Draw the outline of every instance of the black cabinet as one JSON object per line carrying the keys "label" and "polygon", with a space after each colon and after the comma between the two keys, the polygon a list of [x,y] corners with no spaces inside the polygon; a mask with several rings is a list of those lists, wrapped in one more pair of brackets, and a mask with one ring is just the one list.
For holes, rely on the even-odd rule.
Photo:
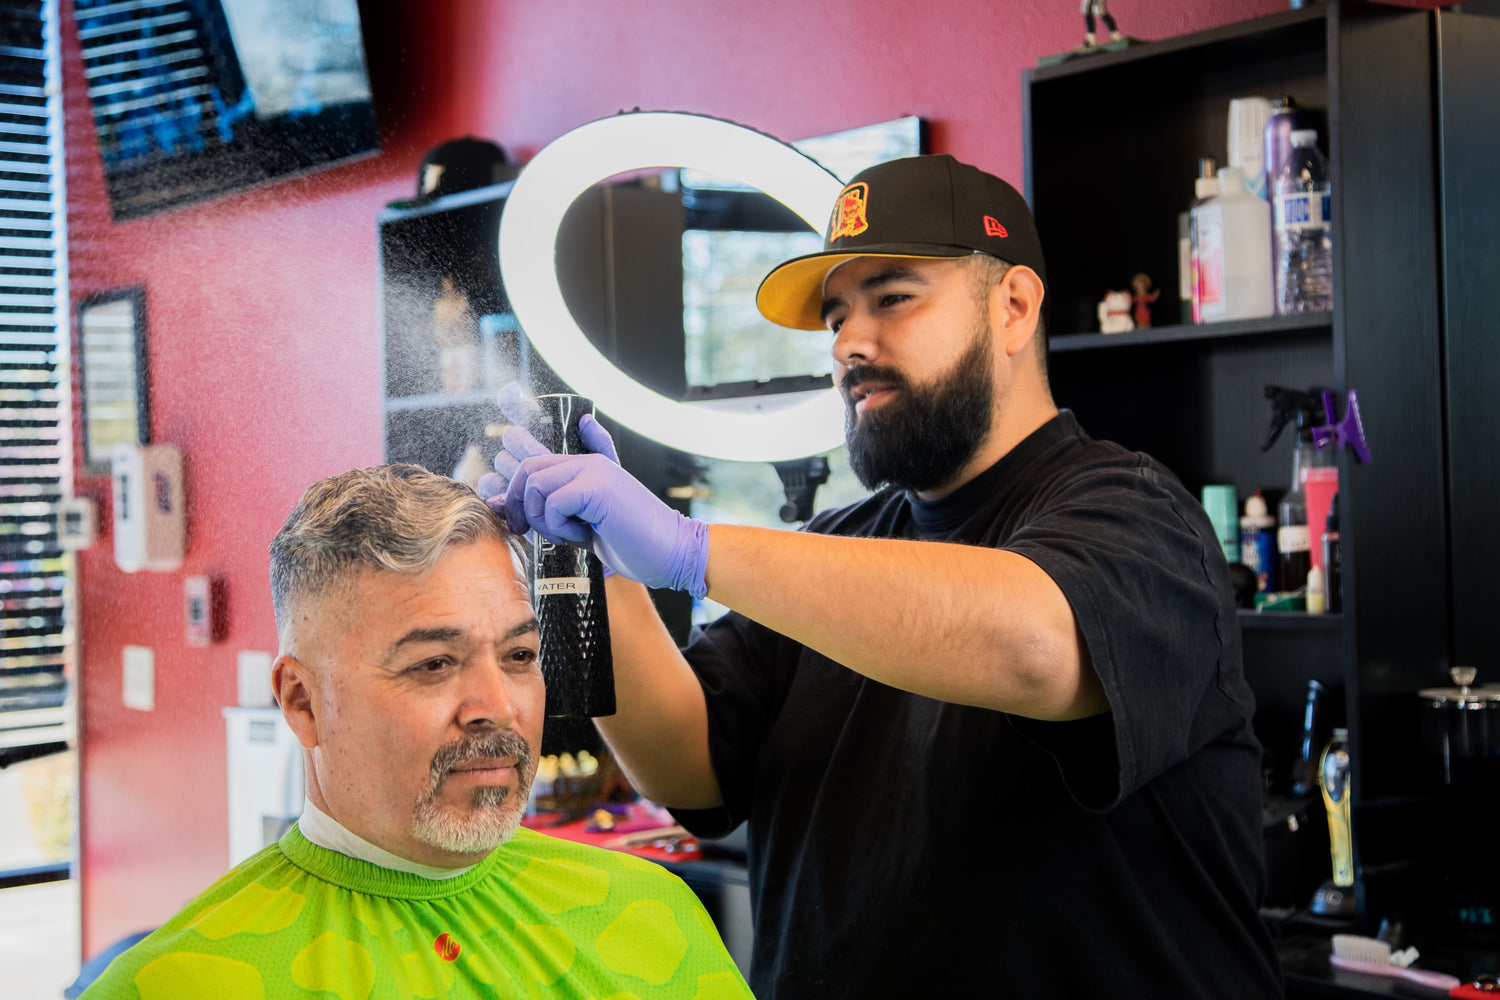
{"label": "black cabinet", "polygon": [[[1468,659],[1496,681],[1492,571],[1500,552],[1494,520],[1500,426],[1483,392],[1500,369],[1493,304],[1480,297],[1500,273],[1500,200],[1491,176],[1500,128],[1494,19],[1475,15],[1333,2],[1028,72],[1025,83],[1028,191],[1049,263],[1052,391],[1091,433],[1160,457],[1194,491],[1206,483],[1233,483],[1241,500],[1257,489],[1272,497],[1288,489],[1291,468],[1289,434],[1267,455],[1259,451],[1270,413],[1262,392],[1266,384],[1358,390],[1372,462],[1362,466],[1346,451],[1339,458],[1344,567],[1344,613],[1328,616],[1241,614],[1247,673],[1259,699],[1256,720],[1274,782],[1284,782],[1299,734],[1307,680],[1317,678],[1334,690],[1354,746],[1354,832],[1361,921],[1399,915],[1420,928],[1430,786],[1425,778],[1417,689],[1447,683],[1447,667]],[[1188,208],[1197,156],[1224,157],[1230,99],[1285,94],[1321,115],[1320,143],[1330,155],[1333,195],[1335,309],[1329,314],[1178,326],[1176,214]],[[1125,288],[1135,272],[1147,272],[1164,291],[1154,308],[1155,329],[1108,336],[1096,333],[1095,305],[1107,289]],[[1304,904],[1317,882],[1288,889]]]}

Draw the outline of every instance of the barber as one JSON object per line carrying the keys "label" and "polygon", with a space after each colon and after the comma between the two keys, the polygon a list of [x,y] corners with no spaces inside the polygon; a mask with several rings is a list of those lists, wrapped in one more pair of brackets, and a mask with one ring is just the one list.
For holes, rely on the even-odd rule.
{"label": "barber", "polygon": [[[553,456],[513,425],[483,491],[515,530],[592,547],[616,573],[607,584],[619,713],[597,723],[635,786],[704,837],[747,823],[755,940],[750,983],[760,1000],[844,997],[1272,997],[1282,992],[1274,950],[1257,912],[1264,888],[1260,819],[1260,763],[1227,568],[1207,516],[1172,473],[1152,458],[1091,437],[1050,397],[1042,316],[1047,269],[1025,200],[1005,182],[945,155],[893,160],[862,172],[838,195],[822,251],[780,264],[758,290],[761,313],[781,326],[831,332],[835,381],[846,402],[849,463],[873,497],[817,516],[800,533],[700,522],[676,513],[618,466],[608,434],[589,417],[581,429],[589,455]],[[679,652],[652,607],[645,586],[683,589],[732,608]],[[501,404],[520,423],[526,403],[512,390]]]}

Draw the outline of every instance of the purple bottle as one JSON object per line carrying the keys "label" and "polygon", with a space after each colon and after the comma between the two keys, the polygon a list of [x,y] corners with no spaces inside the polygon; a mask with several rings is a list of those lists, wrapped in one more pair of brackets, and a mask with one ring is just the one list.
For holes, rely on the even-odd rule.
{"label": "purple bottle", "polygon": [[[1297,105],[1292,97],[1284,96],[1275,102],[1264,130],[1264,161],[1266,172],[1265,188],[1269,195],[1273,192],[1276,179],[1285,165],[1292,151],[1291,133],[1296,130],[1317,128],[1313,114]],[[1271,245],[1273,274],[1275,269],[1275,262],[1281,260],[1281,248],[1273,226]]]}

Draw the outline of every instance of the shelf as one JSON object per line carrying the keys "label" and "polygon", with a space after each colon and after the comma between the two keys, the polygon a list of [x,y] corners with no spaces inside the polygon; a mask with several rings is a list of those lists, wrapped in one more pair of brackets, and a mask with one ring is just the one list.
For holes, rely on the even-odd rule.
{"label": "shelf", "polygon": [[1270,612],[1239,609],[1238,616],[1242,631],[1271,631],[1328,632],[1341,630],[1343,626],[1343,614],[1311,614],[1293,611]]}
{"label": "shelf", "polygon": [[1050,353],[1099,350],[1246,337],[1321,336],[1331,335],[1333,313],[1308,313],[1212,323],[1172,325],[1114,334],[1089,333],[1063,334],[1049,337],[1048,348]]}
{"label": "shelf", "polygon": [[514,179],[465,191],[426,200],[410,199],[393,202],[377,214],[377,223],[382,224],[407,219],[436,215],[459,208],[500,200],[508,196],[514,184]]}
{"label": "shelf", "polygon": [[1301,9],[1276,13],[1203,31],[1135,45],[1122,49],[1079,56],[1054,65],[1041,66],[1031,71],[1034,82],[1043,82],[1114,67],[1180,52],[1205,49],[1221,45],[1234,46],[1244,41],[1279,31],[1309,30],[1302,27],[1310,22],[1323,22],[1327,17],[1324,4],[1312,4]]}

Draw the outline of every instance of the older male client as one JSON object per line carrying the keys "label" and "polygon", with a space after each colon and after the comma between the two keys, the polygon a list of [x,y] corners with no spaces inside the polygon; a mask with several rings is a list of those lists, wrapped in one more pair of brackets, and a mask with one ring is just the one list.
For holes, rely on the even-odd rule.
{"label": "older male client", "polygon": [[521,562],[504,524],[467,486],[400,464],[346,473],[311,486],[271,545],[271,582],[281,648],[272,679],[284,716],[305,749],[308,800],[303,818],[280,839],[226,875],[153,934],[115,960],[85,997],[244,1000],[314,995],[349,1000],[420,997],[746,997],[750,994],[699,902],[678,878],[642,859],[561,841],[518,827],[536,767],[544,700],[536,623]]}

